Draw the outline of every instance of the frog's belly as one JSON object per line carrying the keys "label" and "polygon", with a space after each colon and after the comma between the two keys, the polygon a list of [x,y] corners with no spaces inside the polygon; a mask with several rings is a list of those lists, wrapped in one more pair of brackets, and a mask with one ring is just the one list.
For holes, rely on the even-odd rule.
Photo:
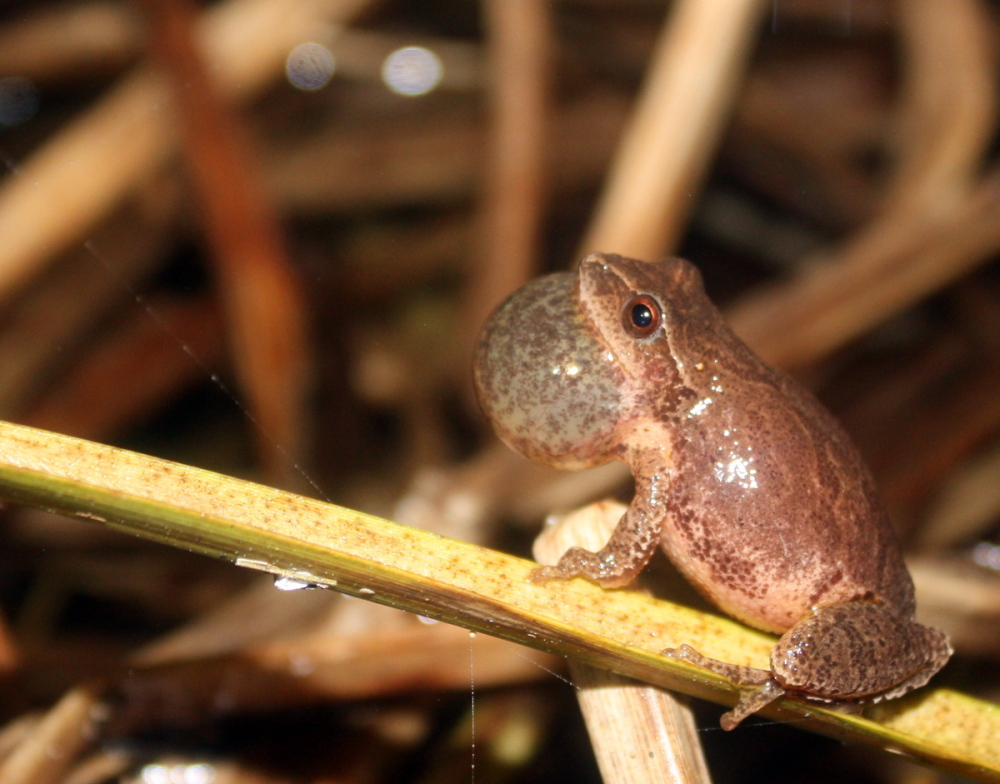
{"label": "frog's belly", "polygon": [[664,541],[663,546],[671,560],[692,584],[725,613],[747,624],[769,632],[782,633],[806,616],[813,608],[864,597],[880,598],[874,586],[860,584],[856,575],[852,575],[838,559],[800,557],[791,552],[775,554],[773,547],[735,549],[731,543],[713,546],[713,540],[703,539],[694,546],[686,547],[673,541]]}

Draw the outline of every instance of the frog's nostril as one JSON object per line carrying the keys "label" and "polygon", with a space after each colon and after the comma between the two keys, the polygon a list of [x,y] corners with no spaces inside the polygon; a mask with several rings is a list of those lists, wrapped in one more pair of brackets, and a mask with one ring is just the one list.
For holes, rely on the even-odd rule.
{"label": "frog's nostril", "polygon": [[588,255],[580,261],[580,268],[591,266],[596,266],[605,267],[619,257],[615,254],[609,254],[600,252],[596,252]]}

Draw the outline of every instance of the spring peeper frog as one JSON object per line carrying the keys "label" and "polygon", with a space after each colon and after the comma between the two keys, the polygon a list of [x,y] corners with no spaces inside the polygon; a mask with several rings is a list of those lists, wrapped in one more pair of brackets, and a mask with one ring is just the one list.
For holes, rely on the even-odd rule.
{"label": "spring peeper frog", "polygon": [[663,653],[711,669],[743,687],[738,705],[722,719],[727,730],[784,693],[824,703],[860,703],[895,697],[925,684],[953,653],[945,633],[914,621],[914,588],[871,477],[844,431],[822,405],[792,378],[766,365],[737,338],[707,297],[695,266],[678,258],[650,264],[616,255],[592,254],[574,272],[549,275],[528,283],[499,307],[487,323],[475,357],[475,380],[481,405],[501,438],[522,455],[555,468],[578,469],[620,460],[629,466],[635,478],[635,496],[606,546],[596,553],[572,547],[556,565],[535,570],[535,582],[583,576],[605,587],[623,586],[639,574],[659,544],[682,573],[718,608],[753,627],[783,635],[770,654],[770,672],[708,659],[686,645]]}

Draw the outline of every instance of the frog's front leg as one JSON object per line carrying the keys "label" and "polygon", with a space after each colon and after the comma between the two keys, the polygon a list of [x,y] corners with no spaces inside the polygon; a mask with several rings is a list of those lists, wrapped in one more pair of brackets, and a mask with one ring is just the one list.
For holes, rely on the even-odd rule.
{"label": "frog's front leg", "polygon": [[635,495],[632,503],[617,525],[608,543],[597,553],[578,547],[571,548],[563,554],[557,565],[540,567],[534,570],[529,577],[532,582],[541,583],[555,579],[570,579],[580,575],[606,588],[616,588],[626,585],[636,578],[649,561],[659,543],[665,512],[662,493],[654,492],[659,481],[656,477],[651,481],[637,481]]}
{"label": "frog's front leg", "polygon": [[864,601],[850,601],[816,609],[782,636],[770,653],[771,672],[733,665],[703,657],[688,646],[669,650],[665,654],[705,667],[741,685],[756,687],[742,696],[736,707],[722,718],[723,729],[732,729],[744,718],[785,693],[815,701],[836,704],[871,702],[897,697],[923,685],[946,663],[952,652],[947,636],[939,630],[921,625],[910,617],[897,615],[883,605]]}

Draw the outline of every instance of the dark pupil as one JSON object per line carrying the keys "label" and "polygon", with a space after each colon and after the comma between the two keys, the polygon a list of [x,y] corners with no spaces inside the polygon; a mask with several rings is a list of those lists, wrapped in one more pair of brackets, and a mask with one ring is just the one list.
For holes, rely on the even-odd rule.
{"label": "dark pupil", "polygon": [[636,327],[643,328],[650,326],[653,321],[653,314],[649,306],[642,304],[638,304],[633,307],[631,315],[633,323]]}

